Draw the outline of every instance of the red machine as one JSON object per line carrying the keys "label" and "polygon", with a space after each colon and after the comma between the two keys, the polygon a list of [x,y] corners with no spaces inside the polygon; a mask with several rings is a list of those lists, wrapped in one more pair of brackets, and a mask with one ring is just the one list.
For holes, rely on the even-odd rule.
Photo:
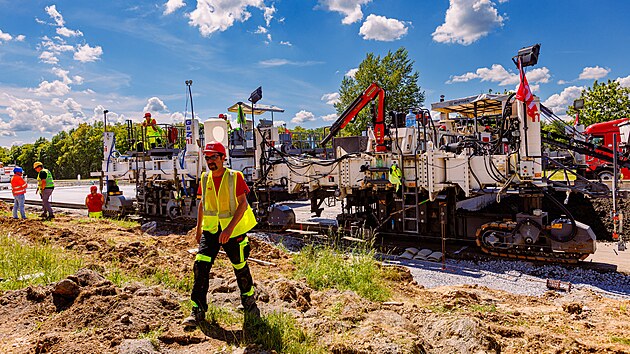
{"label": "red machine", "polygon": [[374,134],[377,145],[376,146],[376,152],[383,152],[387,151],[384,141],[385,128],[384,121],[384,109],[385,91],[376,83],[372,83],[362,94],[353,101],[333,124],[328,135],[322,140],[321,145],[324,145],[351,121],[355,118],[358,113],[369,103],[373,100],[378,97],[378,107],[373,117],[374,129]]}
{"label": "red machine", "polygon": [[[584,133],[588,142],[592,144],[596,147],[597,151],[612,158],[613,142],[613,135],[616,134],[618,145],[618,151],[620,155],[625,156],[627,152],[628,135],[625,131],[630,129],[630,120],[626,118],[616,120],[592,124],[585,129]],[[603,180],[608,180],[613,178],[613,168],[611,162],[592,156],[586,155],[586,161],[588,168],[588,172]],[[630,179],[630,170],[626,167],[621,167],[622,179]]]}

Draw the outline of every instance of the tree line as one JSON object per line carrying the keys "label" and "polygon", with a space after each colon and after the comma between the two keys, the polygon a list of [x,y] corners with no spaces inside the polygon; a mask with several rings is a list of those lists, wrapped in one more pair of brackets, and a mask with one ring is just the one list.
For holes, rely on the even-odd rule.
{"label": "tree line", "polygon": [[[50,170],[56,179],[75,179],[79,175],[83,178],[88,178],[91,172],[100,170],[103,157],[103,122],[98,122],[91,124],[83,123],[69,131],[60,131],[49,140],[40,136],[35,142],[21,145],[14,145],[10,148],[0,147],[0,159],[5,165],[14,164],[23,168],[25,174],[31,177],[35,177],[36,173],[33,167],[34,162],[39,161],[43,163],[44,167]],[[115,131],[117,147],[121,152],[129,149],[127,138],[127,130],[126,125],[119,123],[107,127],[108,131]]]}

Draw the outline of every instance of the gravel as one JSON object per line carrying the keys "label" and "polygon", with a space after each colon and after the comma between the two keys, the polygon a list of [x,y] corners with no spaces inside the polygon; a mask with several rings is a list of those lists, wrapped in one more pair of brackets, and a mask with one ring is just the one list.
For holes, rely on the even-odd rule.
{"label": "gravel", "polygon": [[603,273],[594,270],[575,267],[566,267],[555,265],[536,265],[530,262],[503,260],[477,262],[462,260],[447,260],[443,270],[441,263],[404,259],[397,257],[389,258],[384,263],[406,266],[410,271],[415,281],[427,288],[433,288],[442,286],[473,285],[477,285],[521,295],[540,296],[550,290],[547,286],[547,279],[557,280],[570,283],[573,288],[589,289],[605,297],[625,300],[630,299],[630,276],[614,272]]}

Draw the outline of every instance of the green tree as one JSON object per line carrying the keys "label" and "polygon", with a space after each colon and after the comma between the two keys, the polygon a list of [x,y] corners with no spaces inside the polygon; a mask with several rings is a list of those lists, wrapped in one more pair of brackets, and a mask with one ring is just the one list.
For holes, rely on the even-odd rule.
{"label": "green tree", "polygon": [[[339,92],[341,100],[334,105],[339,115],[371,84],[375,82],[385,90],[386,95],[384,108],[386,112],[393,110],[401,112],[413,107],[420,107],[424,101],[424,93],[420,88],[418,84],[419,73],[413,70],[414,61],[410,60],[406,49],[402,47],[394,52],[388,51],[387,55],[382,58],[371,53],[367,54],[365,58],[360,64],[354,78],[345,76],[342,80]],[[371,119],[369,107],[365,107],[345,128],[344,135],[358,135],[365,130]]]}
{"label": "green tree", "polygon": [[[609,80],[605,83],[600,83],[596,80],[591,88],[587,88],[586,90],[582,90],[580,98],[584,100],[584,107],[579,112],[579,123],[587,126],[595,123],[630,117],[630,88],[620,86],[620,82]],[[575,117],[576,109],[569,105],[567,115]]]}

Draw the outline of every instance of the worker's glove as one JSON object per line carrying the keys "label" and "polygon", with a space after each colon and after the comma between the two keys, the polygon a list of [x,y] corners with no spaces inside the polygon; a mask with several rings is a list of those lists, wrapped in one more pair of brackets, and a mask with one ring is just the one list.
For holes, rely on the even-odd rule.
{"label": "worker's glove", "polygon": [[37,187],[36,194],[41,194],[41,190],[38,188]]}

